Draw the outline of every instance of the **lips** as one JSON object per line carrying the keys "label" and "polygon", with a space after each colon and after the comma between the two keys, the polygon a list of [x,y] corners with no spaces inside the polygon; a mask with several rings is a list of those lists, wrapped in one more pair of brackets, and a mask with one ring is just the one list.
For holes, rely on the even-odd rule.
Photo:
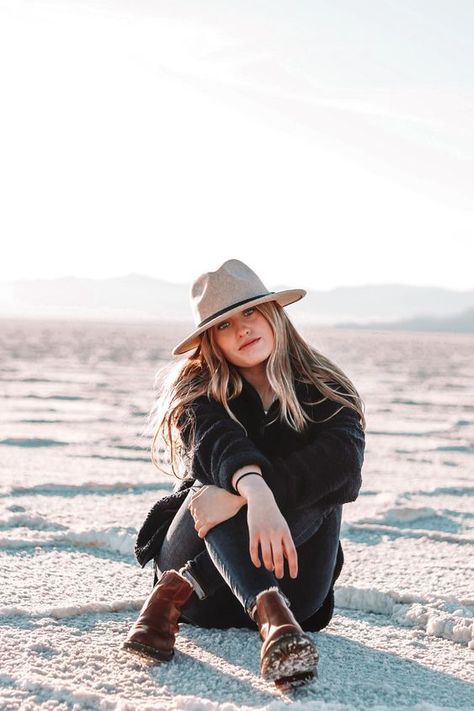
{"label": "lips", "polygon": [[239,349],[240,350],[244,349],[249,346],[260,340],[259,336],[258,338],[253,339],[242,345]]}

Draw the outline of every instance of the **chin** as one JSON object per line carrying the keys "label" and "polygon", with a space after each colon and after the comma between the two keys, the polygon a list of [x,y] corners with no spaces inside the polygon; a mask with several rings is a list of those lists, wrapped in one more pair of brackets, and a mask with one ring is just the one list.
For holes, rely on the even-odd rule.
{"label": "chin", "polygon": [[268,356],[263,356],[258,357],[255,357],[246,361],[241,361],[239,365],[241,366],[239,367],[244,367],[248,368],[257,366],[262,364],[265,363],[268,358]]}

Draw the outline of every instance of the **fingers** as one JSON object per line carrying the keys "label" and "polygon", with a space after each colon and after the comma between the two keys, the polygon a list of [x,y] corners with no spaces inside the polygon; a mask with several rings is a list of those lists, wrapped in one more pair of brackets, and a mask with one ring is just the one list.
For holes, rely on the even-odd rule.
{"label": "fingers", "polygon": [[192,499],[189,503],[187,507],[188,509],[191,513],[194,519],[198,514],[197,508],[197,506],[194,500]]}
{"label": "fingers", "polygon": [[197,520],[194,527],[197,532],[199,537],[202,538],[205,536],[210,529],[209,525],[204,523],[199,520]]}
{"label": "fingers", "polygon": [[250,557],[254,565],[259,569],[261,565],[258,548],[259,546],[259,540],[258,536],[252,535],[250,532],[250,544],[249,549]]}
{"label": "fingers", "polygon": [[202,493],[205,488],[206,490],[206,487],[202,487],[199,491],[195,492],[190,498],[190,500],[187,506],[188,509],[190,509]]}
{"label": "fingers", "polygon": [[273,570],[273,564],[272,547],[270,541],[264,539],[260,539],[260,545],[262,556],[262,560],[264,565],[267,570]]}
{"label": "fingers", "polygon": [[191,496],[191,501],[193,501],[197,499],[202,495],[208,491],[210,487],[210,485],[204,485],[197,491]]}
{"label": "fingers", "polygon": [[[284,558],[286,557],[288,564],[288,571],[291,578],[296,578],[298,574],[298,556],[289,527],[279,511],[275,512],[267,511],[265,517],[259,508],[254,508],[250,502],[248,506],[247,517],[249,532],[249,551],[252,562],[257,568],[261,567],[261,561],[268,571],[274,571],[277,578],[283,578],[285,574]],[[259,548],[261,552],[261,560],[259,554]]]}
{"label": "fingers", "polygon": [[[284,557],[286,553],[281,537],[277,539],[273,539],[256,536],[251,538],[249,551],[251,560],[256,567],[261,567],[261,561],[267,570],[274,571],[277,578],[283,578],[284,574]],[[296,551],[294,551],[294,555],[292,559],[292,566],[291,571],[298,570],[295,567],[296,559],[295,561]],[[297,577],[296,574],[291,577]]]}
{"label": "fingers", "polygon": [[284,574],[283,550],[281,541],[272,544],[272,548],[273,560],[275,576],[278,578],[282,578]]}
{"label": "fingers", "polygon": [[[286,557],[288,564],[288,568],[289,574],[292,578],[296,578],[298,574],[298,558],[296,549],[290,533],[289,532],[280,537],[272,540],[256,536],[251,537],[250,546],[250,557],[253,563],[257,567],[261,567],[261,560],[267,570],[274,571],[276,577],[280,579],[284,577],[285,573],[284,566],[284,558]],[[259,549],[261,552],[261,559],[260,561]]]}
{"label": "fingers", "polygon": [[298,558],[296,548],[290,533],[286,534],[283,539],[283,544],[284,554],[287,558],[289,571],[291,577],[296,578],[298,574]]}
{"label": "fingers", "polygon": [[288,565],[289,573],[292,578],[296,578],[298,573],[298,560],[297,553],[290,532],[283,537],[271,541],[271,551],[265,555],[263,551],[267,552],[267,546],[262,547],[262,554],[265,566],[269,570],[274,570],[275,576],[280,579],[284,577],[285,572],[284,567],[284,556],[288,561]]}

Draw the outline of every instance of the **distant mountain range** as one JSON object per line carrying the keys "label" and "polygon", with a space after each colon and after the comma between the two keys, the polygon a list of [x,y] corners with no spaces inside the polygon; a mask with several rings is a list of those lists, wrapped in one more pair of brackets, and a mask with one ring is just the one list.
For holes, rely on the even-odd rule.
{"label": "distant mountain range", "polygon": [[337,328],[365,329],[376,330],[393,330],[416,331],[442,331],[474,333],[474,307],[454,316],[442,318],[436,317],[422,316],[394,322],[372,322],[363,324],[345,323],[341,323],[335,324]]}
{"label": "distant mountain range", "polygon": [[[171,283],[143,275],[130,274],[126,276],[106,279],[87,279],[68,277],[53,279],[16,281],[0,284],[0,316],[10,317],[81,318],[120,320],[168,320],[191,321],[188,285]],[[474,289],[460,292],[442,288],[399,285],[395,284],[340,287],[327,291],[310,290],[304,299],[288,307],[288,311],[294,320],[343,327],[389,329],[474,331]],[[283,285],[273,285],[275,291],[290,287]]]}

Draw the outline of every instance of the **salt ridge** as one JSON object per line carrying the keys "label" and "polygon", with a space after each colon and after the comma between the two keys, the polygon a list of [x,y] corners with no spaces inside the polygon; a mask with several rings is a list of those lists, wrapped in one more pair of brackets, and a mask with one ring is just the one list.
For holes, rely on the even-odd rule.
{"label": "salt ridge", "polygon": [[18,513],[14,513],[0,520],[0,529],[4,529],[22,527],[40,530],[49,530],[54,529],[59,530],[66,530],[66,527],[61,524],[52,522],[50,519],[40,514],[30,514],[19,512]]}
{"label": "salt ridge", "polygon": [[396,526],[385,525],[381,523],[353,523],[345,522],[341,528],[341,535],[346,536],[350,536],[350,531],[364,530],[376,533],[378,532],[413,538],[425,538],[437,541],[458,544],[474,544],[474,537],[466,534],[455,534],[425,529],[403,528]]}
{"label": "salt ridge", "polygon": [[113,600],[110,602],[91,602],[82,604],[51,606],[39,606],[33,609],[29,609],[21,606],[6,606],[0,608],[0,616],[7,618],[17,617],[35,619],[48,618],[59,619],[77,617],[88,614],[105,612],[105,613],[129,610],[131,611],[140,609],[145,599],[146,598],[133,598],[118,600]]}
{"label": "salt ridge", "polygon": [[428,634],[466,645],[474,650],[474,619],[466,616],[472,614],[469,603],[474,604],[474,601],[468,601],[468,605],[463,605],[461,601],[429,600],[406,594],[400,594],[393,591],[385,592],[372,588],[364,589],[353,586],[335,586],[335,603],[337,607],[372,613],[382,614],[391,618],[394,622],[406,627],[415,627],[424,631]]}
{"label": "salt ridge", "polygon": [[0,488],[0,495],[3,497],[34,494],[40,494],[64,496],[73,495],[93,495],[97,493],[117,493],[143,491],[161,491],[168,492],[173,489],[173,483],[164,481],[155,482],[145,481],[141,482],[136,480],[132,481],[120,481],[108,483],[103,483],[92,480],[77,485],[71,484],[44,483],[31,486],[14,485]]}
{"label": "salt ridge", "polygon": [[33,546],[49,546],[55,544],[68,544],[99,548],[106,551],[110,551],[126,555],[133,555],[137,532],[135,528],[108,527],[103,529],[86,528],[70,529],[63,531],[57,531],[47,532],[28,529],[23,537],[6,536],[0,537],[0,546],[6,549],[15,549]]}

